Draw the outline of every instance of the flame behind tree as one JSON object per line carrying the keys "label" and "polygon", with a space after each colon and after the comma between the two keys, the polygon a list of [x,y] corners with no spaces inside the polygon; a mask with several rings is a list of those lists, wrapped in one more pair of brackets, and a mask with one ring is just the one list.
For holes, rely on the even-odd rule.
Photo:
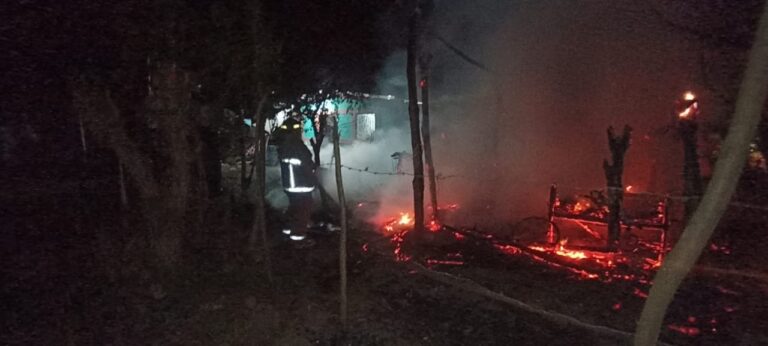
{"label": "flame behind tree", "polygon": [[689,91],[684,94],[682,102],[678,103],[677,111],[678,117],[678,133],[683,143],[684,159],[683,171],[684,183],[684,190],[683,194],[687,198],[685,202],[684,219],[688,220],[695,210],[699,200],[703,191],[703,184],[700,171],[698,151],[697,149],[698,143],[698,123],[697,118],[699,111],[699,106],[697,98],[693,93]]}

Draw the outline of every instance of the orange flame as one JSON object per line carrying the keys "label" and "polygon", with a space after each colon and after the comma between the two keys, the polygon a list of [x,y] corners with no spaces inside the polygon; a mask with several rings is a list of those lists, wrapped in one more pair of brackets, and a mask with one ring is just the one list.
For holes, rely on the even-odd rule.
{"label": "orange flame", "polygon": [[399,217],[391,219],[385,223],[384,223],[383,227],[385,231],[391,232],[403,230],[404,226],[411,226],[414,222],[412,218],[409,213],[405,212],[401,212]]}
{"label": "orange flame", "polygon": [[401,213],[400,217],[398,221],[398,224],[403,225],[408,225],[413,223],[413,221],[409,213]]}
{"label": "orange flame", "polygon": [[587,258],[586,254],[582,251],[576,251],[567,249],[563,246],[567,243],[567,238],[559,242],[555,251],[557,255],[566,257],[579,260]]}
{"label": "orange flame", "polygon": [[588,206],[586,202],[582,201],[578,201],[578,202],[574,204],[573,209],[574,212],[577,213],[581,213],[587,210],[589,206]]}
{"label": "orange flame", "polygon": [[685,118],[689,117],[689,116],[691,112],[694,107],[695,104],[690,105],[692,106],[687,107],[684,111],[679,113],[679,117],[681,118]]}
{"label": "orange flame", "polygon": [[691,92],[689,91],[684,94],[683,100],[688,101],[692,101],[688,107],[684,110],[683,111],[678,113],[679,118],[688,118],[697,110],[698,106],[695,95]]}

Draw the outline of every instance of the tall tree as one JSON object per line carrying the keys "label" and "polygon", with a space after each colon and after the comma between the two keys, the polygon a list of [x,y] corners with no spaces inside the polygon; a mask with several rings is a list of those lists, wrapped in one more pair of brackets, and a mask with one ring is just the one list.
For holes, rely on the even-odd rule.
{"label": "tall tree", "polygon": [[[137,115],[139,120],[127,110],[119,106],[106,84],[84,78],[76,82],[74,89],[75,105],[84,119],[86,126],[101,142],[114,151],[120,162],[124,163],[129,176],[139,191],[139,206],[149,227],[148,246],[159,269],[170,272],[180,263],[187,215],[195,202],[203,199],[206,192],[199,188],[203,172],[197,170],[199,138],[193,129],[195,111],[191,101],[191,89],[194,84],[189,74],[179,69],[171,62],[157,62],[151,68],[151,84],[142,109]],[[133,133],[128,132],[127,124],[137,119],[150,126]],[[156,143],[152,148],[146,148],[145,143]],[[168,160],[159,165],[158,159]]]}
{"label": "tall tree", "polygon": [[725,211],[738,183],[739,177],[746,163],[750,143],[754,139],[768,93],[768,25],[768,4],[765,4],[761,16],[737,99],[734,115],[720,154],[715,166],[712,178],[699,205],[685,229],[680,239],[666,258],[654,279],[654,283],[644,306],[637,327],[634,342],[637,346],[655,345],[658,338],[666,311],[679,286],[699,257]]}
{"label": "tall tree", "polygon": [[193,23],[199,13],[179,1],[168,0],[163,2],[103,5],[85,4],[76,10],[80,16],[101,16],[98,29],[75,22],[71,24],[80,35],[67,45],[86,44],[87,49],[75,50],[72,56],[78,62],[71,67],[70,85],[75,107],[82,117],[85,129],[96,138],[98,143],[114,152],[118,161],[125,169],[127,186],[137,191],[136,202],[148,232],[136,239],[143,241],[152,264],[162,271],[170,274],[180,264],[187,236],[200,225],[201,216],[207,201],[206,173],[202,162],[199,126],[201,122],[201,104],[196,96],[201,79],[195,68],[190,50],[189,27],[183,23]]}
{"label": "tall tree", "polygon": [[[242,119],[246,118],[250,120],[253,127],[254,137],[248,144],[253,143],[254,153],[250,176],[244,175],[246,156],[241,157],[241,186],[244,199],[250,199],[246,192],[253,182],[254,222],[248,237],[247,248],[251,254],[255,254],[258,244],[262,243],[262,249],[267,263],[267,275],[271,279],[270,259],[266,233],[266,182],[265,161],[268,142],[265,131],[266,121],[273,116],[271,103],[275,101],[272,92],[280,82],[275,64],[280,61],[282,45],[273,34],[272,24],[266,18],[260,1],[247,0],[239,2],[226,2],[213,4],[211,10],[211,19],[218,31],[210,36],[213,52],[207,57],[210,67],[206,74],[209,78],[209,88],[214,95],[217,103],[242,115],[236,124],[239,129],[245,130]],[[239,148],[243,151],[246,143],[241,143]],[[243,132],[243,139],[248,136]]]}

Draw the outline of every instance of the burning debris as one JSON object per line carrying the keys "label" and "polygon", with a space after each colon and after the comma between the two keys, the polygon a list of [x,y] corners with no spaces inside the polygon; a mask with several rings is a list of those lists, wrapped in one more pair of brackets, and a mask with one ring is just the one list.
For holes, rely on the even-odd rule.
{"label": "burning debris", "polygon": [[602,221],[607,218],[608,210],[608,203],[607,198],[602,191],[595,190],[586,195],[577,195],[562,199],[555,199],[554,210],[556,215],[565,216],[570,216]]}
{"label": "burning debris", "polygon": [[[432,221],[426,225],[426,229],[432,232],[450,231],[456,241],[465,241],[468,237],[492,243],[497,250],[502,253],[515,256],[520,255],[529,257],[535,261],[560,269],[565,269],[583,279],[608,281],[619,280],[637,281],[641,283],[648,283],[648,275],[643,275],[639,272],[654,270],[659,262],[647,258],[639,260],[623,254],[590,249],[573,248],[568,246],[569,240],[565,238],[552,245],[544,243],[518,244],[500,239],[489,233],[478,232],[473,230],[449,227]],[[382,225],[383,232],[391,238],[394,248],[393,252],[397,261],[408,261],[413,257],[409,254],[405,254],[402,246],[405,235],[413,229],[414,222],[412,216],[406,212],[400,212],[399,216],[391,218]],[[427,259],[426,264],[461,265],[465,263],[460,254],[456,256],[440,259]],[[631,271],[632,263],[636,263],[637,270]]]}
{"label": "burning debris", "polygon": [[[443,271],[468,270],[478,258],[474,250],[477,244],[491,244],[489,248],[506,258],[523,258],[552,269],[556,272],[566,273],[575,280],[598,282],[602,284],[616,284],[623,291],[622,296],[615,298],[605,305],[605,309],[612,314],[625,315],[632,312],[638,302],[647,299],[652,277],[661,264],[661,260],[652,255],[661,249],[662,243],[646,240],[639,241],[638,246],[652,251],[607,251],[603,248],[585,248],[576,244],[566,236],[552,244],[543,241],[536,243],[517,243],[509,239],[490,232],[483,232],[473,228],[457,228],[432,222],[426,224],[425,230],[444,234],[455,242],[442,248],[436,244],[426,253],[415,253],[411,247],[404,247],[405,236],[413,229],[414,221],[410,213],[402,212],[381,224],[382,231],[390,240],[393,245],[393,253],[395,261],[418,261],[426,267]],[[683,316],[678,315],[665,328],[674,333],[689,338],[713,337],[724,333],[720,314],[735,312],[734,305],[726,304],[713,311],[704,310],[697,308]],[[727,297],[737,297],[739,293],[729,288],[718,285],[711,292]],[[586,237],[604,237],[597,229],[591,232],[583,231]],[[588,229],[590,222],[581,221]],[[443,248],[443,253],[431,252]]]}
{"label": "burning debris", "polygon": [[678,105],[678,117],[681,119],[692,119],[697,115],[698,111],[698,101],[696,97],[692,92],[689,91],[684,94],[683,99]]}
{"label": "burning debris", "polygon": [[413,218],[410,214],[406,212],[402,212],[399,217],[391,219],[384,224],[384,230],[388,232],[405,231],[410,230],[414,224]]}
{"label": "burning debris", "polygon": [[698,336],[701,332],[700,328],[688,326],[684,326],[673,324],[671,324],[667,326],[669,329],[688,336]]}

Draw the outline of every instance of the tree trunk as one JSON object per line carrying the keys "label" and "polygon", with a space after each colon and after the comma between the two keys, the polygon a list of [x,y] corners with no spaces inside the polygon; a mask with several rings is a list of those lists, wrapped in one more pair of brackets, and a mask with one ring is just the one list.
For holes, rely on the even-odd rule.
{"label": "tree trunk", "polygon": [[[250,136],[251,129],[257,129],[253,131],[258,132],[259,121],[263,121],[261,128],[264,129],[266,122],[266,115],[261,114],[267,101],[267,97],[263,96],[257,105],[256,110],[257,118],[254,123],[253,117],[251,117],[252,128],[245,128],[245,137],[250,139],[251,135]],[[252,160],[251,167],[242,184],[243,191],[247,191],[251,186],[254,177],[254,173],[258,164],[256,159]],[[245,147],[247,150],[250,146],[249,143],[253,142],[254,150],[258,152],[258,143],[254,137],[252,141],[247,139]],[[241,158],[245,161],[247,161],[247,154]],[[256,135],[262,135],[262,140],[264,140],[263,133],[261,134],[257,133]],[[266,156],[266,150],[262,153]],[[241,165],[241,171],[243,168]]]}
{"label": "tree trunk", "polygon": [[340,206],[340,213],[341,229],[339,253],[340,287],[340,313],[343,330],[346,330],[347,324],[347,239],[348,227],[346,206],[341,167],[340,148],[339,139],[340,135],[338,129],[338,118],[334,118],[334,124],[333,135],[335,170],[338,198]]}
{"label": "tree trunk", "polygon": [[215,129],[212,128],[213,125],[207,125],[200,128],[200,138],[202,142],[203,163],[206,180],[206,184],[209,197],[217,197],[221,191],[221,182],[222,178],[219,148],[219,139]]}
{"label": "tree trunk", "polygon": [[615,251],[618,247],[621,229],[621,207],[623,199],[623,185],[622,180],[624,161],[624,156],[629,146],[630,141],[631,129],[629,126],[625,126],[621,137],[616,137],[613,128],[609,127],[607,131],[609,145],[612,156],[610,165],[606,159],[603,164],[605,174],[607,182],[607,192],[609,212],[607,221],[608,227],[608,241],[607,248]]}
{"label": "tree trunk", "polygon": [[[246,202],[247,198],[247,192],[248,186],[247,177],[246,173],[247,169],[246,157],[247,147],[246,148],[247,143],[246,139],[248,135],[248,128],[241,122],[240,126],[241,128],[241,133],[239,141],[240,147],[240,157],[241,161],[240,170],[240,184],[241,200]],[[245,119],[245,116],[242,118]]]}
{"label": "tree trunk", "polygon": [[128,204],[126,184],[125,181],[124,171],[122,163],[118,157],[117,161],[118,165],[119,181],[119,185],[121,210],[124,212],[127,211]]}
{"label": "tree trunk", "polygon": [[312,151],[313,151],[314,163],[317,167],[319,167],[321,163],[320,158],[320,152],[322,143],[322,139],[317,141],[313,140],[311,141]]}
{"label": "tree trunk", "polygon": [[432,210],[432,221],[439,222],[439,212],[437,198],[437,189],[434,164],[432,154],[430,124],[429,99],[429,91],[430,63],[431,57],[427,56],[422,56],[420,63],[422,77],[421,81],[422,117],[421,131],[424,147],[424,155],[426,163],[425,168],[426,168],[429,185],[430,199]]}
{"label": "tree trunk", "polygon": [[408,105],[411,134],[411,141],[413,153],[413,173],[414,175],[412,184],[414,196],[414,227],[415,233],[419,235],[423,234],[424,226],[424,173],[422,155],[422,145],[420,129],[420,125],[417,89],[416,62],[419,52],[419,45],[421,33],[421,27],[419,23],[420,17],[419,10],[415,9],[409,20],[409,30],[407,50],[407,64],[406,68],[408,88]]}
{"label": "tree trunk", "polygon": [[683,143],[684,155],[684,167],[683,171],[684,183],[684,189],[683,194],[685,198],[684,219],[689,220],[695,210],[699,200],[703,191],[703,185],[700,172],[699,159],[697,149],[697,124],[692,121],[687,121],[680,124],[679,132]]}
{"label": "tree trunk", "polygon": [[741,172],[746,162],[750,143],[755,137],[768,90],[768,12],[768,3],[764,7],[737,100],[734,115],[711,179],[700,204],[692,216],[681,237],[666,259],[653,280],[654,284],[651,289],[638,323],[634,341],[637,346],[654,345],[658,338],[665,313],[680,284],[696,262],[723,214],[727,208],[729,201],[736,189]]}
{"label": "tree trunk", "polygon": [[84,163],[87,162],[87,144],[86,140],[84,124],[83,123],[82,114],[78,115],[79,128],[81,144],[82,152],[82,160]]}
{"label": "tree trunk", "polygon": [[262,248],[264,259],[265,270],[269,283],[273,280],[272,276],[271,255],[267,236],[266,213],[266,202],[265,198],[266,192],[266,154],[268,146],[268,139],[265,133],[265,128],[267,116],[263,110],[267,100],[267,96],[263,96],[257,108],[255,123],[256,130],[255,147],[255,154],[253,164],[255,168],[254,201],[254,220],[248,241],[248,249],[250,253],[255,255],[258,243],[262,243]]}
{"label": "tree trunk", "polygon": [[320,152],[325,136],[325,131],[327,118],[327,114],[322,110],[322,106],[325,102],[325,98],[318,106],[318,113],[314,116],[318,118],[318,123],[319,124],[315,125],[315,119],[311,119],[314,138],[310,140],[313,152],[313,157],[316,167],[320,167],[321,163],[320,156]]}

